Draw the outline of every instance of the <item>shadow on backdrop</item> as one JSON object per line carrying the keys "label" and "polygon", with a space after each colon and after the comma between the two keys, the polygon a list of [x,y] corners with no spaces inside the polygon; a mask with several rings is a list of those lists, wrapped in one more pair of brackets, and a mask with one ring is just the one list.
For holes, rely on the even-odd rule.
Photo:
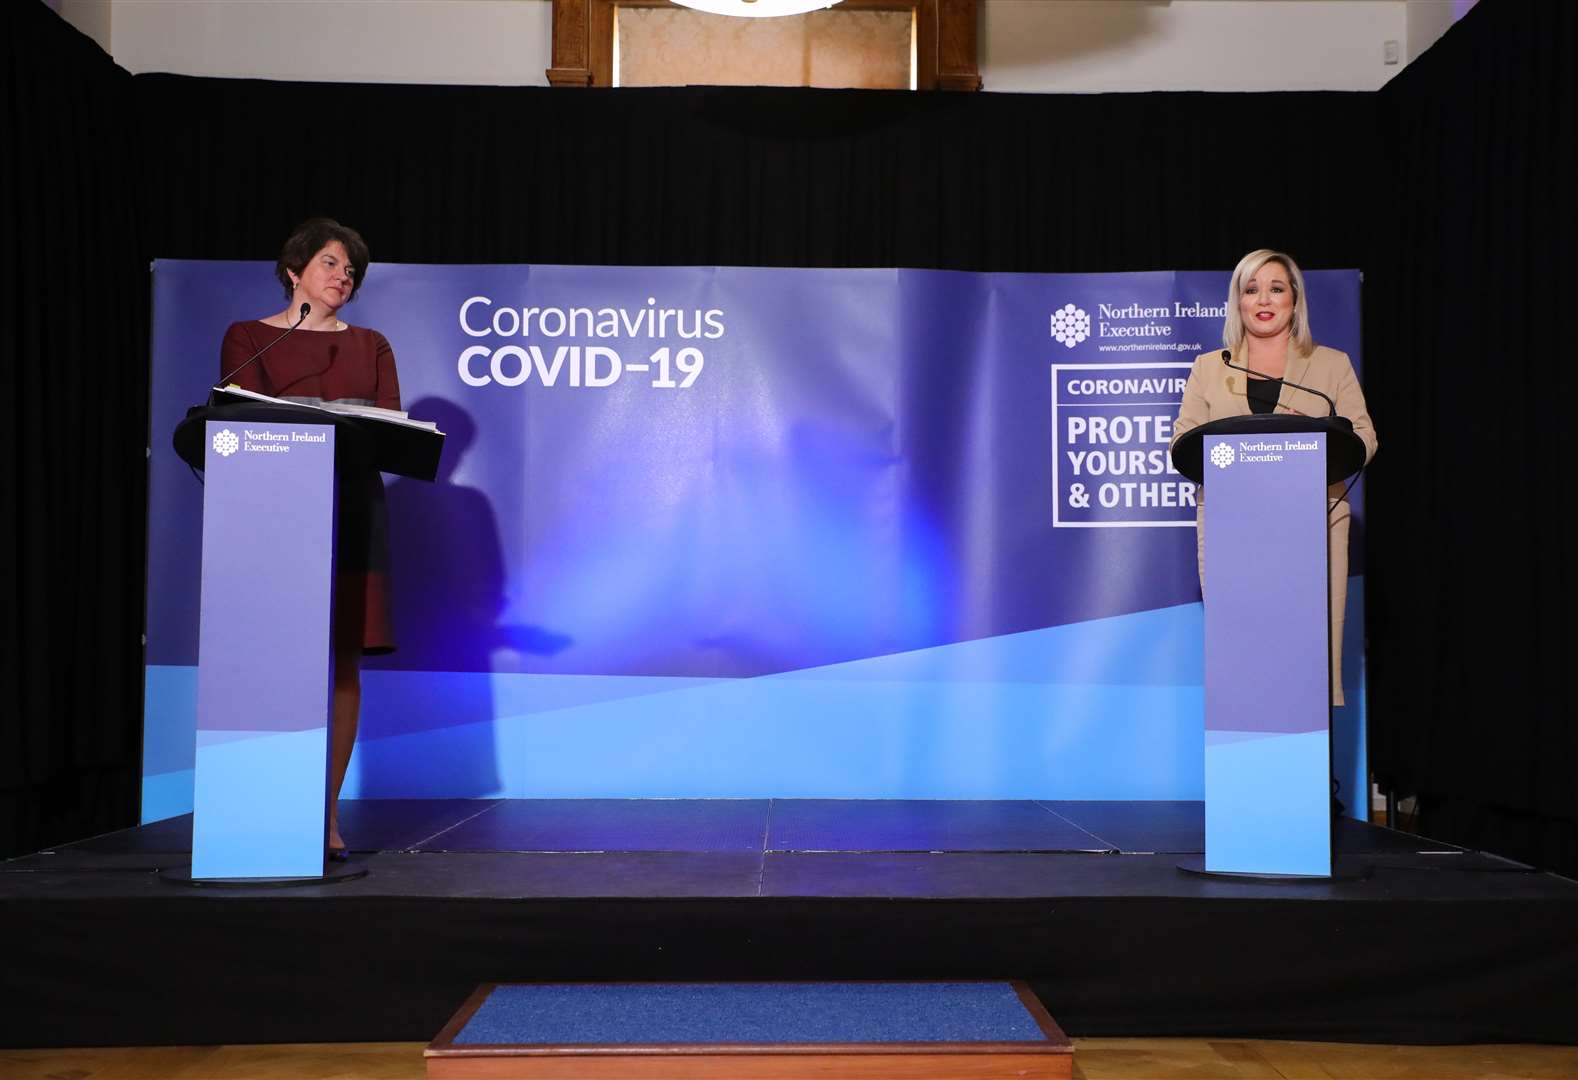
{"label": "shadow on backdrop", "polygon": [[500,784],[495,733],[495,697],[490,677],[496,653],[506,649],[505,669],[518,669],[508,658],[521,651],[551,653],[567,646],[569,639],[532,628],[500,625],[506,602],[506,573],[495,513],[485,492],[456,482],[454,477],[476,437],[476,426],[469,413],[443,398],[425,397],[409,407],[411,417],[436,422],[447,438],[438,476],[432,483],[403,478],[388,487],[397,653],[367,661],[367,670],[389,674],[368,680],[362,743],[358,749],[362,796],[378,797],[380,775],[391,779],[410,770],[410,762],[394,760],[406,751],[396,737],[444,728],[455,729],[443,742],[446,760],[430,762],[430,768],[443,771],[443,789],[450,794],[480,796],[496,792]]}

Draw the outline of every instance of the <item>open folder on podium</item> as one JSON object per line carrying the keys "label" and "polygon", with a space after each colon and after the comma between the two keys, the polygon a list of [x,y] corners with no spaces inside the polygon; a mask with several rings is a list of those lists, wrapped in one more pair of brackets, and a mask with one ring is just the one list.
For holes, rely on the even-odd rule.
{"label": "open folder on podium", "polygon": [[232,385],[224,387],[214,387],[210,395],[209,407],[232,405],[270,405],[315,410],[361,421],[360,427],[370,440],[374,466],[384,472],[430,481],[435,478],[444,437],[433,422],[413,419],[403,412],[370,406],[335,403],[307,404],[269,396]]}
{"label": "open folder on podium", "polygon": [[215,389],[208,405],[193,408],[173,434],[176,453],[204,475],[192,880],[318,879],[325,874],[336,540],[341,481],[354,493],[374,470],[428,480],[435,479],[445,436],[433,425],[387,410],[306,405],[233,388]]}

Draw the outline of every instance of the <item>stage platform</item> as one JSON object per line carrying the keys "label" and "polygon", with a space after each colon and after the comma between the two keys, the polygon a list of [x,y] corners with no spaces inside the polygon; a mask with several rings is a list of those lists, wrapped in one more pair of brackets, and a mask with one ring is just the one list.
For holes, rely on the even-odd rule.
{"label": "stage platform", "polygon": [[344,884],[277,889],[172,886],[157,873],[189,862],[190,818],[176,818],[0,863],[1,1042],[12,1047],[429,1040],[480,983],[556,980],[1026,979],[1071,1036],[1221,1036],[1395,1042],[1578,1042],[1578,884],[1494,857],[1351,821],[1338,823],[1337,851],[1369,872],[1362,881],[1288,884],[1203,879],[1178,872],[1177,863],[1202,849],[1202,805],[1188,802],[1011,802],[787,800],[404,800],[346,802],[342,828],[367,876]]}

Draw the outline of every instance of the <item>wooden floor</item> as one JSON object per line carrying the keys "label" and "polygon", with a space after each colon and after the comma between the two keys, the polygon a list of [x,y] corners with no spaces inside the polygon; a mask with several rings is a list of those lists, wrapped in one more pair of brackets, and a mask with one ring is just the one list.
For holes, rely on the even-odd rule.
{"label": "wooden floor", "polygon": [[[1578,1047],[1518,1046],[1425,1047],[1196,1039],[1092,1039],[1075,1039],[1074,1077],[1086,1080],[1572,1080],[1578,1076]],[[8,1080],[423,1080],[422,1043],[394,1044],[293,1045],[59,1050],[0,1050],[0,1076]]]}

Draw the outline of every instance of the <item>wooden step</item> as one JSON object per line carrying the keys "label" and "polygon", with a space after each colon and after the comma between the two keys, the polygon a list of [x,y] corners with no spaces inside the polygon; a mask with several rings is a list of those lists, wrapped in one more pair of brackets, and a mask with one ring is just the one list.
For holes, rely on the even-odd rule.
{"label": "wooden step", "polygon": [[1073,1045],[1023,981],[989,982],[555,983],[486,984],[478,988],[424,1052],[429,1080],[694,1080],[796,1080],[837,1077],[857,1080],[1070,1080]]}

